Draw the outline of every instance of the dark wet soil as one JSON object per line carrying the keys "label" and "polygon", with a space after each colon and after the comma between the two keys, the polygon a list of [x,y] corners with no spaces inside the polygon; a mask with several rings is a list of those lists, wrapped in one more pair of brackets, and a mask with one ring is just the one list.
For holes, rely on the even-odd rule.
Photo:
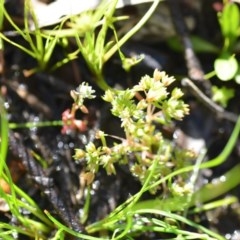
{"label": "dark wet soil", "polygon": [[[69,92],[76,87],[83,81],[89,82],[97,91],[97,98],[86,103],[89,110],[88,120],[89,124],[87,131],[80,133],[76,131],[72,131],[67,134],[61,133],[61,126],[53,127],[38,127],[11,129],[9,135],[9,152],[7,161],[13,178],[16,184],[33,198],[42,209],[47,209],[59,219],[76,230],[82,230],[82,226],[77,223],[76,218],[83,207],[84,199],[79,197],[82,192],[79,174],[83,171],[84,164],[73,161],[74,149],[84,147],[88,142],[93,140],[97,128],[115,135],[122,135],[118,120],[112,117],[109,112],[109,106],[100,99],[102,93],[94,83],[93,78],[81,57],[53,72],[46,71],[37,73],[28,77],[24,77],[23,70],[35,67],[35,61],[7,43],[3,52],[5,62],[0,81],[2,94],[9,117],[9,123],[22,123],[61,120],[62,113],[71,106],[72,102]],[[142,75],[151,74],[156,67],[166,71],[169,75],[188,76],[188,68],[184,59],[183,52],[178,52],[169,47],[166,41],[150,43],[132,40],[122,48],[125,54],[146,54],[147,59],[127,73],[122,68],[117,55],[106,64],[104,71],[105,77],[110,85],[119,85],[124,88],[128,87],[138,81]],[[187,89],[182,88],[185,92],[185,99],[191,106],[191,114],[181,123],[177,123],[175,128],[168,131],[168,137],[172,137],[177,129],[184,133],[179,141],[184,148],[192,144],[199,149],[199,141],[207,146],[209,159],[219,154],[225,145],[234,126],[234,122],[220,118],[200,101]],[[131,195],[137,192],[140,186],[136,179],[132,177],[126,169],[119,168],[118,174],[114,176],[108,176],[101,171],[95,180],[88,224],[101,219]],[[220,233],[228,239],[240,239],[240,205],[237,203],[228,207],[224,206],[204,214],[192,216],[193,220],[198,221],[207,227]],[[218,1],[203,1],[205,8],[195,17],[197,24],[192,32],[219,46],[222,42],[217,21],[216,12],[213,7]],[[240,155],[240,146],[238,142],[230,158],[222,165],[202,174],[205,181],[209,181],[222,175],[238,163]],[[232,113],[239,115],[240,86],[233,82],[221,82],[213,78],[210,83],[222,86],[231,87],[236,90],[235,97],[230,101],[227,110]],[[210,71],[216,56],[211,54],[198,54],[204,72]],[[59,59],[63,56],[63,49],[59,46],[54,53],[52,61]],[[240,190],[239,185],[225,196],[233,195],[240,199]],[[36,160],[32,151],[46,161],[46,166],[42,167]],[[10,221],[8,214],[0,213],[0,221]],[[157,235],[147,235],[138,239],[156,239]],[[15,41],[24,44],[22,39],[15,37]],[[50,188],[52,195],[48,194]],[[180,87],[180,76],[178,83]],[[43,183],[44,178],[47,182]]]}

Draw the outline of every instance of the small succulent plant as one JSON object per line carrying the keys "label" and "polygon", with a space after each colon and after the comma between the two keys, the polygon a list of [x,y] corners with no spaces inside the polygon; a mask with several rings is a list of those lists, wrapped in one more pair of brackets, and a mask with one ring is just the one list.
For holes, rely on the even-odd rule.
{"label": "small succulent plant", "polygon": [[[75,160],[86,160],[86,172],[90,172],[92,181],[101,166],[105,169],[108,175],[117,174],[116,164],[127,164],[132,174],[139,179],[143,185],[151,169],[153,162],[157,160],[157,164],[154,181],[170,173],[173,169],[184,166],[187,162],[186,159],[190,157],[189,152],[181,150],[175,147],[172,142],[164,138],[161,130],[161,125],[165,125],[169,124],[174,120],[181,120],[189,111],[188,105],[181,99],[183,95],[182,91],[178,88],[174,88],[170,94],[167,87],[176,80],[172,77],[169,77],[166,73],[155,70],[152,78],[147,75],[141,78],[138,84],[131,89],[121,90],[108,89],[105,93],[102,99],[112,104],[111,113],[121,120],[121,125],[125,134],[125,138],[120,138],[116,136],[110,136],[102,131],[97,132],[96,138],[100,139],[101,145],[98,145],[93,142],[88,143],[84,149],[76,149],[75,156]],[[106,137],[112,137],[116,140],[112,146],[107,145]],[[83,104],[83,102],[79,102],[74,96],[75,104]],[[153,193],[158,189],[156,188],[150,191]],[[89,179],[85,180],[90,183]]]}

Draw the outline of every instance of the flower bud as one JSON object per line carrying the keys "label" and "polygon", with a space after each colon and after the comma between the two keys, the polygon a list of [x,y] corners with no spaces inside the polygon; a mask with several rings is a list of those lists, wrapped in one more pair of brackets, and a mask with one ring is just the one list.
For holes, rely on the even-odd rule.
{"label": "flower bud", "polygon": [[183,93],[181,89],[177,88],[175,88],[172,92],[172,98],[177,99],[181,98],[183,95]]}
{"label": "flower bud", "polygon": [[153,75],[154,80],[156,81],[160,81],[162,77],[162,76],[161,72],[157,69],[155,69]]}
{"label": "flower bud", "polygon": [[114,100],[114,96],[113,91],[109,90],[106,90],[105,93],[104,97],[103,95],[103,100],[107,102],[112,102]]}
{"label": "flower bud", "polygon": [[74,159],[77,160],[81,159],[85,157],[85,152],[81,149],[75,149],[75,152]]}

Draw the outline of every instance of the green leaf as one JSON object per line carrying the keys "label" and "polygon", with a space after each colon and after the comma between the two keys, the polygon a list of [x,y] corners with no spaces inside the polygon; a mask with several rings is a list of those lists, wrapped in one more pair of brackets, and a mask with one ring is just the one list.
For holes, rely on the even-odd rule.
{"label": "green leaf", "polygon": [[[195,52],[204,53],[217,53],[221,50],[220,49],[210,42],[205,40],[204,39],[197,36],[191,36],[190,38]],[[180,42],[179,38],[175,37],[172,37],[167,40],[167,42],[168,46],[175,51],[180,52],[184,51],[183,50],[183,47],[181,42]]]}
{"label": "green leaf", "polygon": [[212,97],[213,101],[220,103],[223,107],[227,107],[228,101],[232,98],[234,97],[235,93],[234,89],[230,88],[226,88],[225,86],[220,88],[216,87],[218,86],[213,86],[212,89],[213,96]]}
{"label": "green leaf", "polygon": [[238,63],[235,57],[228,54],[224,54],[215,60],[214,64],[214,68],[217,76],[220,80],[225,81],[231,80],[236,74],[238,70]]}
{"label": "green leaf", "polygon": [[238,36],[238,32],[240,20],[240,16],[238,7],[236,4],[232,3],[233,4],[229,4],[225,5],[225,6],[219,20],[220,22],[222,33],[224,36],[230,38],[230,39],[239,37]]}
{"label": "green leaf", "polygon": [[190,39],[191,39],[194,51],[204,53],[215,53],[219,52],[219,48],[215,46],[215,45],[208,41],[204,40],[204,39],[197,36],[191,36]]}

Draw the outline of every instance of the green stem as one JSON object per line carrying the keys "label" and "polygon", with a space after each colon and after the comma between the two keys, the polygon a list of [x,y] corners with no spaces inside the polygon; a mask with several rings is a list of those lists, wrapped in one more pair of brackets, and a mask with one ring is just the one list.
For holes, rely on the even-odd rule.
{"label": "green stem", "polygon": [[154,1],[150,8],[149,9],[137,24],[127,33],[107,52],[104,56],[104,63],[108,61],[114,54],[114,53],[118,51],[118,49],[132,37],[136,32],[140,30],[143,26],[149,19],[152,15],[156,9],[160,1],[163,1],[161,0],[154,0]]}
{"label": "green stem", "polygon": [[130,198],[124,203],[118,207],[112,212],[111,212],[109,216],[102,220],[92,224],[86,227],[86,229],[88,233],[92,233],[106,229],[112,228],[119,220],[124,218],[129,214],[127,213],[132,212],[133,207],[138,201],[144,192],[146,192],[146,188],[148,187],[149,183],[154,175],[156,169],[157,163],[157,158],[153,163],[152,168],[144,184],[139,192]]}
{"label": "green stem", "polygon": [[[211,168],[217,166],[221,164],[225,161],[232,151],[238,138],[238,137],[240,130],[240,117],[238,117],[238,119],[233,131],[231,135],[229,140],[221,153],[215,158],[207,162],[203,163],[199,166],[200,169],[209,168]],[[194,165],[192,166],[188,166],[184,168],[177,170],[171,173],[165,177],[156,182],[150,186],[149,186],[147,190],[149,190],[163,183],[177,175],[192,171],[192,169],[193,171],[195,166]]]}
{"label": "green stem", "polygon": [[[154,210],[150,208],[151,209],[141,209],[136,211],[135,214],[154,214],[166,217],[167,218],[173,219],[186,224],[199,230],[209,235],[210,236],[214,237],[215,239],[224,240],[225,238],[200,225],[181,216],[177,214],[171,213],[166,211],[158,210]],[[206,239],[213,239],[211,238],[210,238],[206,236],[205,235]]]}
{"label": "green stem", "polygon": [[238,164],[222,176],[216,179],[214,179],[214,182],[212,182],[203,186],[200,190],[193,195],[191,202],[191,206],[195,204],[196,202],[203,203],[204,203],[218,197],[223,194],[226,193],[235,187],[240,184],[240,180],[239,176],[240,170],[240,164]]}
{"label": "green stem", "polygon": [[[191,199],[190,206],[193,206],[196,199],[203,202],[213,199],[222,194],[228,191],[240,183],[240,179],[238,179],[238,175],[240,171],[240,164],[239,164],[223,176],[227,180],[223,182],[219,181],[217,186],[213,184],[206,185],[195,194],[193,195],[193,199]],[[179,196],[170,199],[162,200],[158,199],[142,201],[136,204],[133,208],[136,210],[148,207],[154,209],[159,209],[171,211],[184,210],[184,208],[189,207],[188,202],[186,200],[186,196],[180,197]],[[225,161],[232,151],[238,138],[240,130],[240,116],[237,122],[231,135],[229,140],[224,149],[217,157],[207,162],[203,163],[199,166],[199,169],[207,168],[211,168],[217,166],[221,164]],[[195,165],[189,166],[178,170],[173,172],[150,186],[148,190],[157,186],[177,175],[187,172],[194,171]],[[215,191],[211,191],[210,188],[216,188]]]}
{"label": "green stem", "polygon": [[4,104],[3,100],[0,95],[0,177],[1,177],[3,173],[3,169],[6,161],[6,158],[8,150],[8,123],[7,114],[4,108]]}
{"label": "green stem", "polygon": [[87,221],[87,220],[89,213],[90,206],[91,200],[91,188],[89,185],[87,188],[87,194],[83,209],[83,215],[80,220],[82,225],[83,224]]}
{"label": "green stem", "polygon": [[52,121],[36,122],[19,123],[9,123],[9,128],[12,129],[26,128],[41,127],[52,127],[63,126],[63,122],[60,120],[55,120],[57,121]]}

